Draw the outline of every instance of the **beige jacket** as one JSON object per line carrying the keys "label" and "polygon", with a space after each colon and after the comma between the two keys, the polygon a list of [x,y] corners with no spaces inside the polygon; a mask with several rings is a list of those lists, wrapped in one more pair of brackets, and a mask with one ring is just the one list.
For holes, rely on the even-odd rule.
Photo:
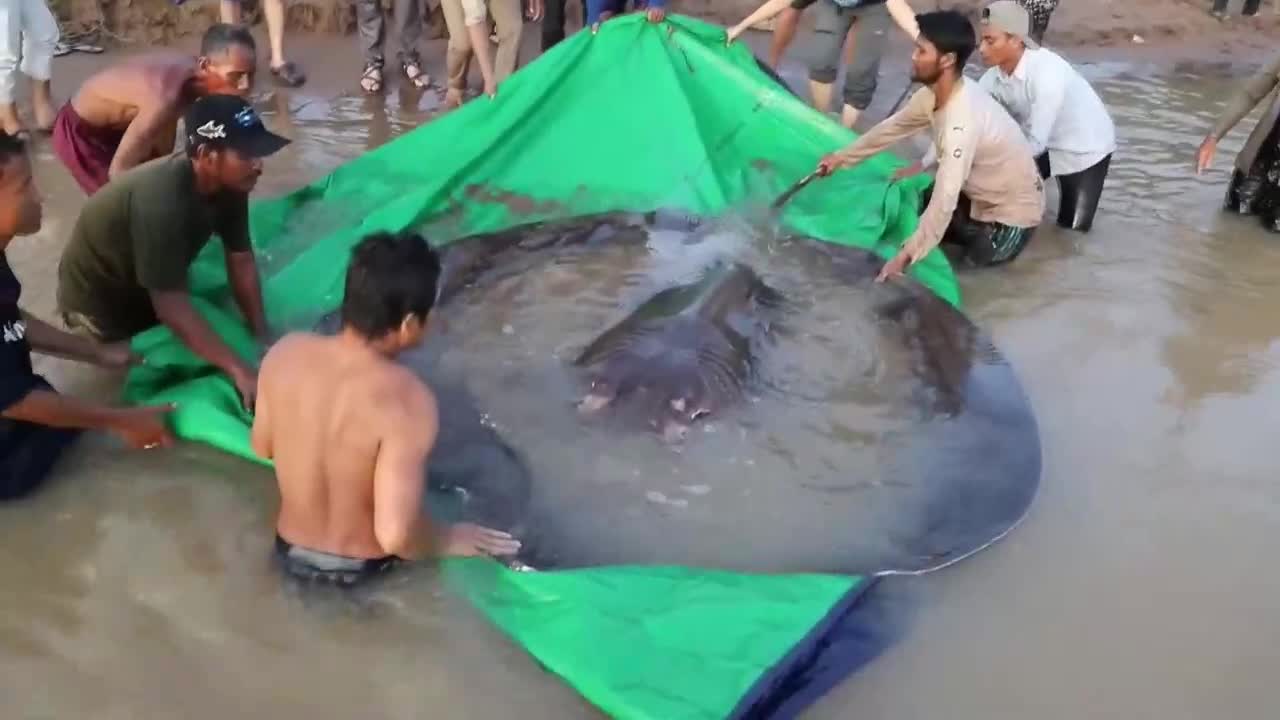
{"label": "beige jacket", "polygon": [[1265,99],[1267,108],[1236,160],[1235,167],[1243,173],[1248,173],[1264,143],[1280,118],[1280,54],[1277,54],[1267,65],[1250,79],[1228,104],[1211,131],[1213,137],[1219,140]]}

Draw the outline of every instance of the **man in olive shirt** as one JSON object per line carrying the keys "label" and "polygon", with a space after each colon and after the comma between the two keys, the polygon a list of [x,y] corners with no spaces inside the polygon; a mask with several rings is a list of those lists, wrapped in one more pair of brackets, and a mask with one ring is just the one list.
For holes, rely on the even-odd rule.
{"label": "man in olive shirt", "polygon": [[237,302],[254,332],[264,340],[267,330],[256,265],[249,239],[247,197],[261,175],[262,159],[284,147],[289,141],[268,131],[250,105],[237,96],[211,95],[198,100],[186,114],[187,151],[155,160],[128,171],[89,198],[81,212],[59,266],[58,307],[69,327],[107,342],[127,339],[162,322],[195,353],[230,376],[249,408],[253,405],[257,372],[225,344],[194,309],[188,287],[188,267],[216,231],[226,250],[227,273]]}

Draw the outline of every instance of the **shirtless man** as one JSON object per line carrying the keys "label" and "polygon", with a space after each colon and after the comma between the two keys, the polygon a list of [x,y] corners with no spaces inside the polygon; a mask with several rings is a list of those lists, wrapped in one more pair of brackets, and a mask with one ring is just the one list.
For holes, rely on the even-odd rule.
{"label": "shirtless man", "polygon": [[464,523],[442,528],[433,526],[422,510],[427,459],[437,436],[438,416],[434,393],[410,371],[394,362],[395,356],[421,343],[435,299],[441,269],[439,257],[419,234],[370,234],[355,249],[347,273],[339,334],[329,337],[306,333],[287,334],[266,353],[259,374],[257,409],[252,432],[252,447],[260,456],[274,461],[282,501],[277,520],[276,552],[285,570],[296,577],[350,586],[408,560],[430,555],[513,555],[521,544],[507,533]]}
{"label": "shirtless man", "polygon": [[124,171],[174,151],[177,121],[193,101],[207,94],[233,94],[246,98],[253,86],[256,63],[256,46],[252,36],[245,27],[217,23],[204,34],[199,58],[168,52],[146,53],[92,75],[57,115],[53,131],[53,151],[89,196]]}

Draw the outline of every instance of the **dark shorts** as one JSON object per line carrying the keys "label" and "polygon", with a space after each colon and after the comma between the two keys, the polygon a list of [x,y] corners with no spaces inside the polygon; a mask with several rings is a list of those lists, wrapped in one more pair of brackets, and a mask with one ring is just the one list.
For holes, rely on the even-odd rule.
{"label": "dark shorts", "polygon": [[54,153],[69,171],[81,188],[90,196],[108,182],[110,166],[124,134],[123,130],[99,127],[88,124],[74,109],[69,101],[57,113],[52,134],[52,144]]}
{"label": "dark shorts", "polygon": [[[995,222],[987,222],[973,219],[970,213],[971,202],[965,194],[961,193],[949,224],[941,241],[942,245],[958,250],[962,261],[971,266],[994,266],[1012,261],[1019,255],[1034,235],[1035,227],[1017,227]],[[924,193],[921,209],[927,208],[931,197],[932,187]]]}
{"label": "dark shorts", "polygon": [[15,500],[26,496],[42,485],[59,459],[79,436],[80,431],[46,426],[0,418],[0,501]]}
{"label": "dark shorts", "polygon": [[[1107,156],[1087,169],[1071,174],[1057,176],[1060,193],[1060,203],[1057,222],[1060,227],[1087,233],[1091,228],[1108,171],[1111,155]],[[1048,152],[1036,157],[1037,166],[1042,178],[1048,179],[1052,173]]]}
{"label": "dark shorts", "polygon": [[306,548],[292,544],[277,535],[275,541],[275,556],[283,571],[294,579],[309,583],[347,587],[353,587],[386,574],[403,562],[400,558],[393,556],[372,559],[352,558]]}

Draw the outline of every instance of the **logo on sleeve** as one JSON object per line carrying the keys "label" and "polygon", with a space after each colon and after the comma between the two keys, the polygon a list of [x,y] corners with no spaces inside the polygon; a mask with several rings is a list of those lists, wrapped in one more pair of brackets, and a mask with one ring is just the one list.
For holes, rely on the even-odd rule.
{"label": "logo on sleeve", "polygon": [[6,323],[0,327],[4,343],[14,343],[23,341],[25,338],[25,322],[21,320]]}

